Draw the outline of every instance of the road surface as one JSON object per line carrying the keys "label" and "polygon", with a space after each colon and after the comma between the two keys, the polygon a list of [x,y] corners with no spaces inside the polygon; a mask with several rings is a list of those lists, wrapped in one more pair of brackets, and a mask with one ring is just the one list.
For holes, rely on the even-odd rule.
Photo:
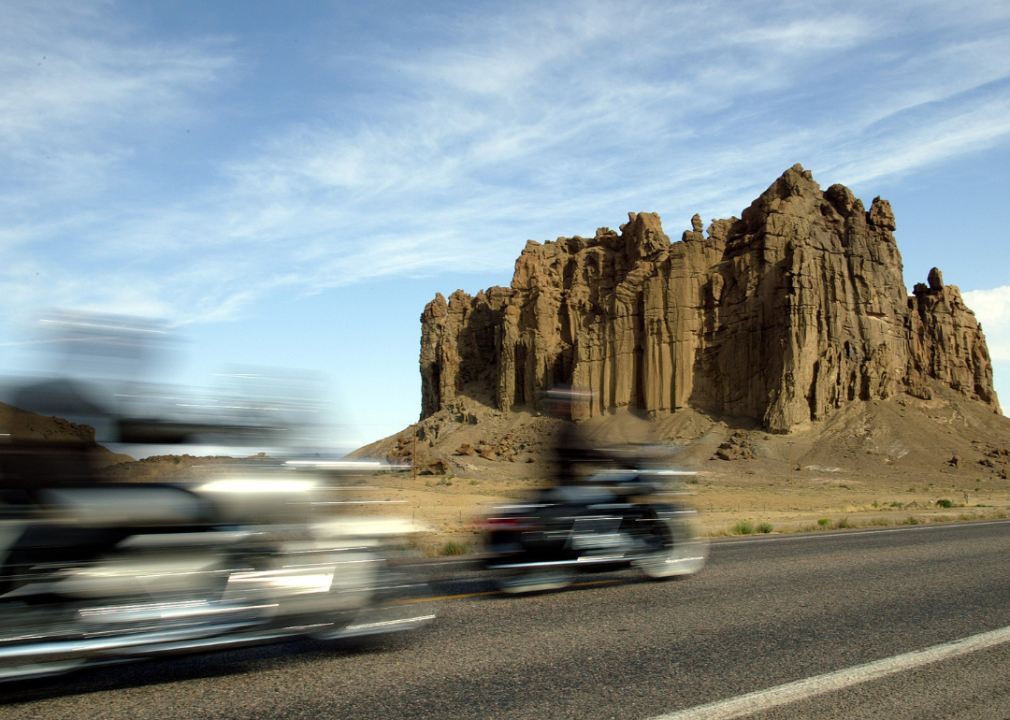
{"label": "road surface", "polygon": [[576,587],[525,598],[494,594],[486,574],[467,562],[432,564],[440,618],[419,633],[382,637],[359,649],[298,643],[95,669],[64,678],[9,687],[0,692],[0,718],[121,718],[125,720],[239,718],[590,718],[636,720],[715,717],[790,718],[1010,718],[1010,586],[1010,520],[732,539],[713,543],[709,566],[697,577],[671,582],[651,582],[632,570],[581,576]]}

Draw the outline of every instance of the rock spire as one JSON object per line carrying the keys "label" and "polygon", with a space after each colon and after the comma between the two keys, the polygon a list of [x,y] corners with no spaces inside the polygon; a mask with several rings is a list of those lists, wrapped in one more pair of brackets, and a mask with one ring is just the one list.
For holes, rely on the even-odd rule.
{"label": "rock spire", "polygon": [[981,328],[954,286],[945,285],[937,268],[908,297],[903,282],[901,257],[893,236],[896,221],[888,201],[874,198],[869,210],[842,184],[824,191],[799,164],[789,169],[743,212],[741,218],[714,220],[705,232],[697,214],[678,242],[670,242],[656,213],[632,213],[618,232],[601,227],[593,238],[571,237],[541,244],[530,240],[517,260],[511,288],[493,287],[472,297],[458,290],[447,300],[440,294],[426,306],[421,318],[422,420],[466,395],[507,411],[520,406],[537,407],[539,391],[557,382],[591,388],[594,397],[577,409],[583,419],[630,406],[657,416],[688,406],[718,415],[752,418],[770,432],[786,432],[806,422],[822,420],[845,403],[887,398],[901,392],[928,398],[936,386],[946,386],[999,410],[992,382],[992,367]]}

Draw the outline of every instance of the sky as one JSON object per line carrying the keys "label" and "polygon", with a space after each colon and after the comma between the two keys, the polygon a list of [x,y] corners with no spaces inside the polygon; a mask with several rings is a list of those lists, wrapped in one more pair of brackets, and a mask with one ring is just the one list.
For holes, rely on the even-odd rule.
{"label": "sky", "polygon": [[294,367],[322,376],[340,444],[351,448],[401,430],[419,417],[419,315],[433,295],[509,284],[516,258],[528,239],[542,241],[621,225],[629,211],[659,212],[668,235],[677,239],[696,212],[707,220],[738,214],[788,167],[800,162],[822,186],[845,183],[867,204],[877,195],[892,201],[908,289],[937,265],[980,318],[993,356],[997,391],[1010,406],[1010,201],[1010,4],[999,2],[560,2],[227,2],[0,0],[0,281],[7,310],[0,319],[0,367],[15,373],[45,365],[26,327],[41,307],[160,317],[186,340],[169,375],[173,381],[204,386],[225,367]]}

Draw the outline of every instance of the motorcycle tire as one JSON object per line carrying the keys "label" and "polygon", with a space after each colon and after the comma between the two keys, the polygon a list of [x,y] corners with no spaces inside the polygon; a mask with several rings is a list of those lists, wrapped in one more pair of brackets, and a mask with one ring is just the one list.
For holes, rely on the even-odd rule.
{"label": "motorcycle tire", "polygon": [[651,525],[649,541],[656,549],[648,552],[634,562],[651,579],[662,580],[695,574],[702,569],[707,561],[708,553],[708,541],[699,535],[692,518],[680,516],[678,517],[657,517]]}
{"label": "motorcycle tire", "polygon": [[52,648],[62,641],[73,641],[80,638],[74,619],[76,614],[73,609],[55,603],[52,607],[34,607],[11,602],[0,603],[0,683],[41,678],[63,674],[82,667],[87,660],[70,652],[45,652],[44,648]]}
{"label": "motorcycle tire", "polygon": [[374,593],[368,605],[328,630],[311,634],[313,638],[319,640],[339,640],[344,648],[363,646],[373,635],[419,628],[434,620],[438,603],[432,599],[431,585],[422,569],[408,558],[399,558],[393,563],[387,558],[381,564],[381,568],[374,581]]}
{"label": "motorcycle tire", "polygon": [[495,587],[501,592],[509,594],[522,594],[567,588],[572,582],[572,572],[565,569],[520,569],[508,571],[499,571],[494,580]]}

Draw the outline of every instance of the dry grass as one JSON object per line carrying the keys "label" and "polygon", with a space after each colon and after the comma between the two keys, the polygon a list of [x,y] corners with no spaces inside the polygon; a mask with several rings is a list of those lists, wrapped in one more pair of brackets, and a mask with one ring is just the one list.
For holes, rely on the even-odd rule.
{"label": "dry grass", "polygon": [[[1007,517],[1010,504],[1010,483],[998,486],[994,482],[984,491],[969,490],[969,502],[950,502],[951,508],[939,501],[953,497],[962,500],[965,488],[922,484],[910,492],[907,483],[888,478],[845,478],[845,482],[824,483],[820,476],[733,474],[700,473],[696,483],[685,488],[689,493],[672,500],[685,503],[699,510],[704,533],[711,537],[755,534],[809,532],[836,529],[935,523]],[[480,536],[473,528],[474,521],[493,512],[494,507],[528,495],[533,489],[546,485],[548,481],[538,477],[512,478],[489,475],[476,478],[422,476],[415,479],[408,473],[389,473],[361,480],[362,486],[343,491],[348,498],[383,502],[350,507],[346,512],[392,514],[412,517],[429,525],[433,532],[414,541],[414,548],[423,555],[436,556],[479,550]]]}
{"label": "dry grass", "polygon": [[[971,507],[972,512],[964,512],[957,515],[939,514],[919,514],[900,517],[879,516],[855,520],[845,517],[838,519],[822,518],[816,523],[800,523],[775,527],[766,522],[760,524],[758,532],[791,533],[838,529],[896,526],[999,519],[1007,519],[1010,515],[1008,508],[997,508],[982,506]],[[733,526],[710,529],[707,533],[708,537],[724,537],[732,535],[749,534],[740,532],[738,528],[743,521],[738,521]]]}

